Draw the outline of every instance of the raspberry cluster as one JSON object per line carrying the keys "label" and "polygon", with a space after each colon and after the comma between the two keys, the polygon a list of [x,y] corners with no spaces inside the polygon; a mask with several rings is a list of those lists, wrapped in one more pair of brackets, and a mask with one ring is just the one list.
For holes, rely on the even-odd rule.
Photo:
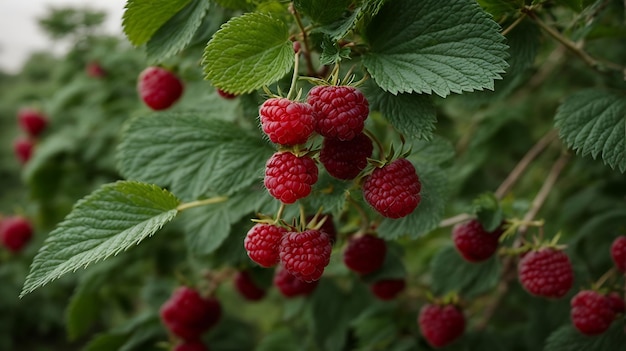
{"label": "raspberry cluster", "polygon": [[222,312],[221,305],[218,300],[212,297],[206,298],[201,296],[198,291],[189,287],[183,286],[175,290],[172,295],[161,307],[160,312],[161,320],[170,332],[181,339],[185,342],[195,342],[197,344],[202,334],[219,322]]}

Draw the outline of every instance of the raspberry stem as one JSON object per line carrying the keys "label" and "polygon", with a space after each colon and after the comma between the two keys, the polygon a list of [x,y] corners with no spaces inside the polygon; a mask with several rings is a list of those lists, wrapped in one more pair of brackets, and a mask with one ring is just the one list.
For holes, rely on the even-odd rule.
{"label": "raspberry stem", "polygon": [[219,197],[214,197],[202,200],[199,200],[181,204],[175,209],[180,212],[188,209],[201,206],[218,203],[228,200],[228,197],[222,196],[217,196]]}
{"label": "raspberry stem", "polygon": [[281,218],[286,206],[285,205],[285,204],[281,202],[280,206],[277,212],[275,220],[275,223],[278,223],[281,219]]}
{"label": "raspberry stem", "polygon": [[369,229],[370,220],[367,214],[360,204],[349,195],[347,197],[348,202],[352,205],[359,214],[361,218],[361,222],[360,227],[358,233],[366,233]]}
{"label": "raspberry stem", "polygon": [[298,79],[299,61],[299,53],[295,53],[294,56],[294,69],[292,78],[291,83],[291,85],[286,98],[290,100],[293,98],[293,94],[295,93]]}
{"label": "raspberry stem", "polygon": [[607,271],[595,282],[592,285],[593,290],[599,290],[601,287],[608,279],[613,277],[617,271],[615,266],[614,266]]}
{"label": "raspberry stem", "polygon": [[[316,71],[312,64],[310,46],[307,33],[299,14],[295,8],[292,1],[289,6],[289,10],[294,17],[299,29],[300,29],[302,36],[302,41],[304,45],[304,50],[303,54],[307,67],[307,76],[314,76],[316,73]],[[297,59],[298,53],[296,53],[296,61]]]}

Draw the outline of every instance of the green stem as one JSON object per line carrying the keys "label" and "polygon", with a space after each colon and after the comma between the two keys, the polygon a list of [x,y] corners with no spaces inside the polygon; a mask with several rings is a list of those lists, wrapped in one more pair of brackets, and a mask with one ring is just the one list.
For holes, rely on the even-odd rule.
{"label": "green stem", "polygon": [[298,78],[299,62],[299,54],[295,52],[294,66],[294,70],[293,74],[290,88],[287,95],[287,99],[291,100],[296,90],[297,82]]}
{"label": "green stem", "polygon": [[218,196],[220,197],[214,197],[202,200],[199,200],[181,204],[175,209],[178,211],[183,211],[191,208],[198,207],[211,204],[219,203],[228,200],[228,197],[222,196]]}
{"label": "green stem", "polygon": [[302,39],[304,46],[304,53],[303,53],[305,61],[307,65],[307,76],[314,76],[316,73],[316,71],[312,64],[311,53],[310,46],[306,29],[303,24],[301,18],[299,14],[295,8],[292,1],[289,7],[290,10],[295,19],[298,26],[302,34]]}

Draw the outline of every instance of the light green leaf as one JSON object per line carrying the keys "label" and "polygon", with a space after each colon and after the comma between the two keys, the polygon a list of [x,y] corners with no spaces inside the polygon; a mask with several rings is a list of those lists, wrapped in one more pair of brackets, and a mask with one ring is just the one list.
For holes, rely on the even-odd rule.
{"label": "light green leaf", "polygon": [[559,130],[559,136],[568,146],[583,156],[591,155],[595,160],[599,155],[605,164],[624,173],[626,169],[626,95],[597,89],[588,89],[574,94],[566,99],[558,109],[555,118],[555,125]]}
{"label": "light green leaf", "polygon": [[150,39],[147,43],[146,50],[147,56],[149,60],[156,63],[161,62],[183,50],[190,43],[199,27],[202,25],[204,18],[210,6],[209,0],[192,0],[188,5],[165,23]]}
{"label": "light green leaf", "polygon": [[615,320],[608,331],[598,336],[586,336],[579,332],[572,325],[565,325],[551,334],[547,340],[544,350],[547,351],[602,351],[609,350],[622,351],[626,350],[626,337],[623,332],[624,322],[620,320]]}
{"label": "light green leaf", "polygon": [[499,33],[500,26],[472,0],[451,0],[444,3],[437,0],[394,0],[386,3],[370,24],[366,35],[372,50],[363,57],[363,62],[371,75],[379,86],[392,94],[405,93],[434,93],[444,98],[451,93],[489,89],[493,89],[495,79],[500,79],[506,67],[507,47],[504,43],[505,38]]}
{"label": "light green leaf", "polygon": [[188,4],[192,0],[128,0],[122,20],[122,24],[124,32],[131,43],[136,46],[144,44],[171,18]]}
{"label": "light green leaf", "polygon": [[163,225],[172,220],[178,213],[177,208],[180,201],[170,193],[153,185],[129,181],[120,181],[115,183],[104,185],[91,194],[79,201],[69,215],[49,235],[35,257],[21,293],[22,296],[68,273],[115,255],[137,244],[160,229]]}
{"label": "light green leaf", "polygon": [[229,195],[250,185],[262,177],[265,163],[274,151],[269,144],[262,139],[259,133],[252,133],[230,122],[201,118],[194,112],[178,113],[152,113],[132,119],[126,126],[117,155],[120,171],[127,178],[171,187],[172,192],[187,200],[194,200],[211,192]]}
{"label": "light green leaf", "polygon": [[223,25],[214,35],[205,49],[202,63],[204,67],[205,79],[209,80],[217,87],[227,92],[237,94],[248,93],[277,81],[290,71],[294,62],[294,55],[292,43],[289,39],[289,29],[284,22],[264,13],[254,12],[233,18]]}

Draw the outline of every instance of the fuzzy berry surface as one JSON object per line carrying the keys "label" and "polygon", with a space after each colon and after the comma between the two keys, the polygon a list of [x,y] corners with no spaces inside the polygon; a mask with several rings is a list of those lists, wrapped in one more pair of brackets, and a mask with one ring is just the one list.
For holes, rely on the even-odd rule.
{"label": "fuzzy berry surface", "polygon": [[369,103],[362,93],[354,87],[348,86],[316,86],[311,89],[308,94],[307,101],[313,108],[315,112],[316,122],[316,130],[321,136],[343,140],[350,140],[354,138],[364,130],[364,122],[368,116],[369,112]]}
{"label": "fuzzy berry surface", "polygon": [[443,306],[431,304],[427,304],[422,307],[419,313],[418,322],[420,328],[423,335],[430,345],[437,348],[445,346],[451,343],[460,337],[464,333],[465,327],[465,318],[463,314],[458,308],[453,305],[447,305]]}
{"label": "fuzzy berry surface", "polygon": [[209,351],[209,350],[201,341],[197,340],[192,340],[188,341],[185,341],[176,345],[173,351]]}
{"label": "fuzzy berry surface", "polygon": [[307,197],[310,193],[313,185],[318,181],[318,170],[317,166],[312,158],[307,156],[298,157],[290,152],[277,152],[267,161],[264,180],[264,185],[272,196],[277,199],[286,204],[291,204],[299,199]]}
{"label": "fuzzy berry surface", "polygon": [[306,103],[302,103],[283,98],[270,98],[261,105],[259,112],[262,129],[272,142],[283,145],[294,145],[306,143],[309,138],[314,131],[315,121],[312,107]]}
{"label": "fuzzy berry surface", "polygon": [[377,211],[382,215],[386,217],[395,219],[404,217],[413,212],[421,201],[420,190],[421,192],[421,184],[415,169],[413,165],[406,159],[400,158],[380,168],[376,168],[366,179],[363,185],[363,194],[366,201]]}
{"label": "fuzzy berry surface", "polygon": [[351,270],[362,275],[371,273],[381,268],[384,262],[387,250],[386,242],[382,239],[370,234],[366,234],[358,237],[351,238],[344,252],[343,259],[344,264]]}
{"label": "fuzzy berry surface", "polygon": [[571,318],[574,325],[580,332],[586,335],[598,335],[603,333],[608,330],[616,315],[607,297],[593,290],[583,290],[576,294],[571,300]]}
{"label": "fuzzy berry surface", "polygon": [[265,295],[266,291],[257,285],[248,271],[238,271],[234,279],[234,284],[237,290],[246,300],[253,301],[257,301],[262,299]]}
{"label": "fuzzy berry surface", "polygon": [[613,261],[616,266],[621,272],[626,273],[626,236],[618,236],[613,242],[611,246],[611,256]]}
{"label": "fuzzy berry surface", "polygon": [[32,137],[36,137],[40,135],[46,128],[48,124],[48,119],[43,113],[36,109],[32,108],[23,108],[18,111],[17,118],[18,124],[22,130]]}
{"label": "fuzzy berry surface", "polygon": [[0,223],[0,240],[5,247],[10,251],[16,253],[21,251],[31,239],[33,235],[33,228],[29,220],[20,216],[14,216],[3,219]]}
{"label": "fuzzy berry surface", "polygon": [[344,180],[349,180],[353,179],[366,167],[368,163],[367,159],[372,156],[373,146],[371,139],[363,133],[359,133],[353,140],[344,141],[332,138],[325,138],[320,152],[320,161],[330,175],[336,178]]}
{"label": "fuzzy berry surface", "polygon": [[179,78],[173,73],[161,67],[152,66],[146,68],[140,73],[137,87],[141,98],[145,104],[153,110],[165,110],[172,106],[175,102],[179,100],[182,95],[184,88],[183,84]]}
{"label": "fuzzy berry surface", "polygon": [[279,248],[280,242],[283,236],[287,231],[285,228],[274,225],[262,223],[257,223],[248,231],[244,240],[244,246],[251,260],[263,267],[271,267],[275,265],[279,262]]}
{"label": "fuzzy berry surface", "polygon": [[608,294],[607,293],[606,297],[611,307],[617,314],[621,314],[626,313],[626,303],[624,300],[623,296],[615,292],[612,292]]}
{"label": "fuzzy berry surface", "polygon": [[472,262],[480,262],[488,259],[496,252],[499,243],[499,239],[503,232],[500,227],[492,232],[486,231],[478,220],[471,220],[467,222],[460,224],[454,227],[452,236],[455,247],[465,260]]}
{"label": "fuzzy berry surface", "polygon": [[403,279],[386,279],[377,281],[370,285],[370,291],[379,299],[385,301],[394,299],[400,293],[406,288],[406,281]]}
{"label": "fuzzy berry surface", "polygon": [[280,260],[283,267],[292,274],[303,281],[309,282],[318,280],[322,276],[325,267],[329,264],[332,248],[329,236],[319,230],[310,229],[302,232],[290,232],[284,235],[281,241],[280,248]]}
{"label": "fuzzy berry surface", "polygon": [[171,297],[161,306],[160,313],[161,318],[165,326],[175,335],[185,340],[196,340],[206,331],[216,324],[220,320],[222,312],[221,306],[218,300],[214,298],[204,298],[195,290],[189,287],[184,286],[175,290]]}
{"label": "fuzzy berry surface", "polygon": [[573,282],[573,271],[571,263],[568,256],[562,251],[549,248],[543,248],[538,250],[532,251],[523,256],[518,265],[518,276],[521,284],[529,293],[538,296],[550,298],[561,298],[571,289]]}
{"label": "fuzzy berry surface", "polygon": [[22,165],[26,164],[31,158],[33,154],[35,145],[33,140],[29,138],[25,137],[20,137],[14,141],[13,146],[14,152],[17,159]]}
{"label": "fuzzy berry surface", "polygon": [[313,292],[319,283],[319,280],[315,281],[309,282],[304,281],[298,278],[282,267],[277,270],[273,280],[274,285],[278,288],[279,292],[284,296],[288,298],[299,296],[304,296],[308,295]]}

